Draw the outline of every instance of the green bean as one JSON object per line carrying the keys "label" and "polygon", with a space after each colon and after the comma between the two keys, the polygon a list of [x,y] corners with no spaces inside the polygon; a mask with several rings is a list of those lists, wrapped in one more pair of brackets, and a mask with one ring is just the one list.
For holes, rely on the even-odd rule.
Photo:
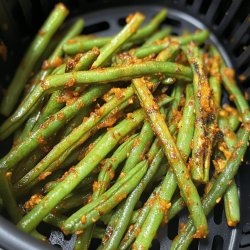
{"label": "green bean", "polygon": [[41,110],[40,112],[42,102],[41,102],[34,111],[31,115],[30,117],[27,121],[23,130],[21,134],[20,134],[18,139],[19,143],[23,141],[28,136],[29,136],[30,133],[35,125],[35,124],[39,118],[41,114]]}
{"label": "green bean", "polygon": [[114,212],[112,211],[106,214],[101,217],[100,216],[100,221],[102,221],[105,225],[109,225],[108,224],[110,221]]}
{"label": "green bean", "polygon": [[214,115],[209,117],[210,121],[210,122],[206,130],[207,138],[206,149],[204,155],[204,171],[203,175],[204,182],[208,182],[209,178],[210,171],[210,167],[214,141],[217,129],[217,121],[221,98],[221,87],[220,66],[220,58],[215,55],[213,59],[211,67],[210,72],[209,84],[211,89],[212,95],[211,105],[211,109]]}
{"label": "green bean", "polygon": [[137,79],[132,81],[137,95],[140,100],[141,104],[150,120],[150,123],[153,130],[162,143],[164,152],[168,160],[169,164],[175,175],[180,189],[183,197],[188,206],[191,216],[194,221],[197,231],[197,232],[201,232],[201,236],[207,234],[207,223],[206,218],[201,207],[201,203],[199,195],[196,188],[190,178],[186,178],[189,174],[184,162],[178,149],[161,114],[160,114],[158,105],[154,102],[153,97],[151,93],[144,84],[143,80]]}
{"label": "green bean", "polygon": [[11,172],[6,172],[2,170],[0,172],[0,183],[1,181],[0,190],[0,194],[3,200],[4,207],[5,207],[11,219],[14,223],[17,223],[21,218],[21,211],[17,204],[16,200],[15,199],[12,195],[12,186],[10,182]]}
{"label": "green bean", "polygon": [[15,169],[13,169],[12,183],[16,183],[19,180],[33,168],[46,154],[46,151],[39,148],[34,151],[33,151],[32,155],[29,155],[29,156],[22,159],[15,167]]}
{"label": "green bean", "polygon": [[57,4],[56,6],[39,31],[37,35],[31,44],[21,62],[12,81],[9,86],[6,95],[2,101],[0,110],[2,114],[7,116],[11,113],[19,98],[25,84],[29,77],[30,72],[33,67],[46,48],[53,35],[60,26],[68,14],[68,10],[66,8],[63,4]]}
{"label": "green bean", "polygon": [[172,28],[170,27],[166,27],[162,29],[161,29],[147,39],[146,41],[142,46],[142,47],[150,45],[157,41],[162,39],[170,35],[172,31]]}
{"label": "green bean", "polygon": [[[156,197],[154,204],[150,210],[150,211],[142,226],[141,230],[133,246],[137,249],[143,248],[147,249],[149,248],[159,226],[163,219],[165,214],[165,220],[166,220],[171,198],[175,191],[177,186],[175,175],[171,169],[169,169],[160,188],[159,193]],[[186,161],[191,151],[190,144],[193,137],[195,116],[194,115],[194,106],[193,89],[192,85],[187,85],[186,90],[186,102],[183,114],[183,117],[179,131],[177,139],[177,146],[179,150],[184,161]]]}
{"label": "green bean", "polygon": [[99,228],[95,228],[94,232],[93,233],[93,238],[103,239],[102,238],[104,234],[105,230],[106,229]]}
{"label": "green bean", "polygon": [[70,120],[60,135],[61,140],[62,139],[69,135],[73,130],[81,124],[84,118],[89,116],[92,108],[91,106],[85,106],[87,107],[83,107],[74,118]]}
{"label": "green bean", "polygon": [[210,71],[210,76],[209,83],[211,88],[213,92],[213,97],[214,101],[218,108],[220,107],[221,99],[222,93],[221,95],[222,90],[221,85],[221,79],[220,70],[221,60],[219,55],[216,51],[215,47],[213,46],[211,46],[210,50],[213,56],[213,59]]}
{"label": "green bean", "polygon": [[168,47],[160,52],[157,57],[156,60],[157,60],[161,61],[163,57],[164,58],[168,58],[167,62],[168,61],[173,61],[173,60],[179,51],[180,47],[180,44],[177,42],[170,42]]}
{"label": "green bean", "polygon": [[[240,219],[240,209],[239,204],[238,189],[236,185],[234,180],[233,179],[231,184],[227,189],[225,193],[223,198],[226,217],[228,225],[229,226],[236,226],[238,223]],[[234,147],[235,146],[237,142],[237,138],[234,132],[230,129],[229,120],[225,119],[225,117],[220,117],[219,122],[219,127],[223,133],[224,135],[224,140],[231,154],[233,153]]]}
{"label": "green bean", "polygon": [[111,180],[112,180],[113,173],[120,163],[124,161],[127,157],[127,155],[130,151],[132,147],[133,144],[138,136],[136,135],[131,137],[128,141],[126,141],[119,147],[117,149],[114,153],[111,158],[106,161],[102,169],[99,174],[98,179],[98,187],[93,193],[93,200],[94,200],[104,193],[109,185]]}
{"label": "green bean", "polygon": [[223,78],[223,84],[226,90],[228,91],[232,98],[241,116],[242,116],[243,122],[248,122],[248,121],[250,117],[249,112],[249,108],[248,104],[237,85],[235,81],[231,78],[230,74],[234,74],[230,71],[232,71],[232,69],[224,67],[221,70],[222,80]]}
{"label": "green bean", "polygon": [[239,127],[240,123],[239,119],[239,115],[236,109],[226,104],[223,105],[223,109],[224,109],[229,113],[228,116],[228,121],[230,129],[234,131]]}
{"label": "green bean", "polygon": [[145,122],[140,133],[139,137],[136,139],[135,144],[131,151],[127,160],[122,170],[122,173],[125,174],[129,171],[139,162],[142,160],[145,153],[148,149],[153,139],[154,135],[149,123],[147,122]]}
{"label": "green bean", "polygon": [[92,64],[93,64],[100,54],[99,50],[93,49],[92,50],[85,53],[81,55],[81,54],[76,55],[73,65],[69,64],[67,64],[65,73],[66,72],[73,72],[86,70],[91,68]]}
{"label": "green bean", "polygon": [[[75,189],[78,190],[78,189],[82,190],[87,191],[92,188],[92,186],[96,177],[95,175],[91,175],[89,176],[88,176],[81,182],[77,185]],[[63,179],[64,178],[59,178],[59,179],[52,181],[46,183],[44,187],[44,193],[48,193],[56,187]]]}
{"label": "green bean", "polygon": [[170,209],[169,210],[168,216],[167,219],[169,221],[177,215],[186,205],[182,197],[180,197],[174,202],[173,203]]}
{"label": "green bean", "polygon": [[67,218],[66,216],[58,214],[58,213],[53,212],[53,213],[48,214],[43,220],[45,222],[53,226],[60,228],[60,227]]}
{"label": "green bean", "polygon": [[78,19],[65,33],[65,34],[62,39],[60,37],[60,40],[58,44],[53,52],[50,56],[49,59],[44,61],[43,64],[42,70],[40,71],[36,80],[33,84],[37,84],[37,81],[42,80],[51,73],[58,73],[63,70],[62,74],[63,73],[65,68],[63,63],[61,66],[62,60],[60,60],[60,58],[63,54],[63,50],[62,48],[65,43],[76,35],[80,33],[81,33],[82,30],[84,26],[84,20],[82,19]]}
{"label": "green bean", "polygon": [[[94,47],[102,47],[107,43],[111,41],[112,37],[107,37],[105,38],[98,38],[87,41],[81,41],[69,44],[65,44],[64,48],[63,48],[66,53],[69,54],[74,54],[92,49]],[[146,38],[156,30],[162,21],[166,18],[167,12],[164,8],[144,27],[140,29],[130,38],[129,42],[133,43],[139,40]]]}
{"label": "green bean", "polygon": [[143,58],[150,55],[151,54],[157,54],[163,50],[167,48],[171,45],[171,42],[175,42],[181,44],[179,45],[184,45],[189,43],[189,42],[193,41],[197,43],[202,43],[208,38],[209,34],[210,33],[206,30],[204,30],[196,33],[179,37],[170,37],[164,40],[163,39],[163,43],[157,45],[153,45],[145,47],[140,48],[135,51],[134,54],[137,58]]}
{"label": "green bean", "polygon": [[4,206],[3,205],[3,200],[0,196],[0,212],[2,210]]}
{"label": "green bean", "polygon": [[161,23],[164,21],[167,15],[167,11],[166,9],[162,9],[159,13],[157,13],[153,19],[145,26],[137,31],[137,33],[132,36],[130,41],[134,41],[139,40],[146,38],[156,30],[160,24]]}
{"label": "green bean", "polygon": [[79,109],[79,105],[88,105],[93,102],[96,98],[100,96],[108,90],[110,86],[103,86],[102,88],[98,87],[93,87],[77,100],[76,102],[69,106],[67,106],[49,119],[36,131],[29,137],[24,141],[18,145],[12,150],[3,158],[1,159],[0,164],[0,169],[9,169],[15,166],[16,162],[17,163],[36,148],[40,144],[39,140],[47,138],[54,133],[63,126],[65,121],[69,120],[71,117],[77,113]]}
{"label": "green bean", "polygon": [[[105,229],[101,228],[98,228],[96,227],[93,232],[92,237],[98,239],[102,239],[103,235],[104,235]],[[84,245],[82,245],[82,243],[77,237],[77,239],[74,246],[74,250],[80,250],[89,249]],[[86,233],[85,231],[83,235],[84,235],[85,237]]]}
{"label": "green bean", "polygon": [[156,187],[148,199],[145,203],[142,209],[140,210],[139,215],[135,224],[130,226],[121,243],[119,247],[119,249],[124,250],[128,248],[132,244],[134,240],[137,236],[149,212],[152,205],[152,203],[154,200],[159,191],[160,187]]}
{"label": "green bean", "polygon": [[[148,214],[136,239],[133,245],[133,248],[138,249],[143,248],[147,249],[149,248],[157,230],[159,226],[162,221],[164,214],[166,214],[171,204],[169,201],[174,193],[174,192],[176,188],[175,176],[169,172],[168,172],[162,184],[161,185],[159,192],[156,196],[154,201],[152,202],[154,203]],[[144,229],[148,227],[148,231]],[[154,218],[154,223],[152,219],[152,218]]]}
{"label": "green bean", "polygon": [[235,144],[235,143],[237,140],[235,133],[230,129],[229,124],[227,118],[220,115],[218,121],[218,123],[220,130],[223,134],[224,138],[223,138],[226,143],[227,146],[230,151],[231,151]]}
{"label": "green bean", "polygon": [[238,189],[234,180],[233,180],[231,184],[226,191],[225,195],[224,196],[224,205],[227,222],[228,226],[233,227],[234,227],[239,223],[240,219],[240,209],[238,193]]}
{"label": "green bean", "polygon": [[46,236],[43,235],[37,231],[33,231],[32,233],[31,231],[31,236],[32,236],[37,239],[43,241],[47,243],[47,241],[48,241]]}
{"label": "green bean", "polygon": [[141,179],[144,175],[147,169],[148,165],[146,161],[142,161],[135,166],[124,178],[118,181],[107,191],[99,197],[94,201],[88,204],[69,217],[63,224],[62,229],[66,234],[78,231],[83,229],[92,224],[100,218],[100,214],[104,214],[108,212],[119,203],[137,186]]}
{"label": "green bean", "polygon": [[89,147],[84,147],[81,145],[77,147],[76,148],[76,149],[72,151],[68,157],[61,163],[60,168],[60,169],[64,169],[71,166],[76,165],[79,161],[83,159],[84,155],[88,152],[90,146],[91,147],[93,147],[100,139],[101,141],[102,136],[104,136],[104,133],[100,135],[97,132],[94,137],[94,142],[92,142],[89,146]]}
{"label": "green bean", "polygon": [[[5,139],[11,134],[21,127],[22,125],[27,119],[36,109],[39,105],[41,100],[42,102],[43,98],[43,97],[35,103],[34,104],[29,110],[28,113],[25,114],[25,116],[21,117],[20,118],[17,122],[11,124],[11,127],[9,127],[9,131],[7,127],[6,128],[6,133],[7,134],[3,135],[2,139],[0,138],[0,140],[3,140]],[[1,131],[1,127],[0,129]],[[8,118],[7,119],[8,121]],[[1,137],[1,134],[0,136]]]}
{"label": "green bean", "polygon": [[[107,187],[108,187],[113,176],[113,173],[120,163],[126,159],[127,155],[130,151],[135,140],[137,136],[138,135],[133,135],[135,136],[132,136],[120,146],[118,147],[114,153],[111,158],[107,159],[105,162],[105,164],[99,174],[97,183],[96,184],[97,188],[94,189],[92,199],[95,200],[106,191]],[[85,248],[88,248],[92,234],[94,230],[94,225],[91,225],[85,230],[84,234],[78,236],[77,240],[78,244],[77,242],[78,247],[83,246],[85,246]]]}
{"label": "green bean", "polygon": [[206,76],[203,68],[203,64],[200,51],[196,45],[192,43],[183,48],[184,51],[192,68],[194,76],[193,82],[194,90],[195,101],[196,125],[194,133],[193,147],[192,154],[191,174],[193,179],[198,182],[208,182],[207,175],[205,177],[205,169],[204,164],[205,150],[204,150],[207,146],[208,138],[205,133],[207,123],[212,115],[213,110],[211,108],[211,90]]}
{"label": "green bean", "polygon": [[96,68],[102,66],[103,66],[104,62],[108,60],[129,38],[136,32],[138,28],[144,20],[145,17],[140,13],[136,13],[129,20],[126,26],[109,42],[106,46],[102,48],[101,52],[96,61],[93,63],[92,68]]}
{"label": "green bean", "polygon": [[[50,89],[59,89],[70,83],[68,82],[76,84],[76,86],[90,84],[106,84],[107,82],[111,82],[121,80],[127,80],[138,77],[146,75],[152,75],[161,73],[178,78],[187,79],[191,79],[192,74],[189,68],[181,65],[169,62],[145,62],[143,63],[136,63],[131,65],[92,70],[90,71],[82,71],[49,76],[42,82],[37,86],[34,89],[25,99],[13,115],[5,121],[3,125],[0,128],[0,139],[6,138],[9,134],[13,133],[12,128],[16,123],[19,120],[25,116],[29,113],[31,108],[44,94],[44,93]],[[18,124],[19,127],[22,124]]]}
{"label": "green bean", "polygon": [[115,146],[119,140],[140,124],[145,117],[144,111],[141,109],[132,113],[130,117],[125,119],[113,128],[108,131],[103,137],[87,155],[74,167],[74,171],[70,171],[63,181],[59,183],[56,187],[45,196],[40,203],[33,208],[27,215],[23,217],[21,221],[18,223],[18,227],[25,232],[29,232],[39,224],[43,217],[47,215],[60,201],[63,198],[68,194],[86,177]]}
{"label": "green bean", "polygon": [[101,38],[96,38],[92,39],[75,41],[68,43],[63,46],[63,49],[66,54],[75,54],[87,51],[92,49],[95,47],[99,48],[104,46],[106,44],[111,41],[112,38],[110,37],[99,37]]}
{"label": "green bean", "polygon": [[88,200],[90,196],[89,194],[76,194],[69,196],[64,199],[55,207],[53,211],[55,210],[55,211],[59,213],[63,213],[73,208],[77,208],[86,204],[87,204]]}
{"label": "green bean", "polygon": [[[11,174],[11,172],[4,173],[6,172],[1,170],[0,175],[0,182],[1,180],[0,190],[1,196],[2,194],[4,198],[1,199],[2,203],[3,203],[5,208],[6,208],[9,215],[11,219],[14,223],[16,223],[21,219],[22,215],[21,210],[17,204],[16,201],[12,195],[12,188],[10,180]],[[31,233],[32,236],[40,240],[45,241],[46,241],[46,237],[39,233],[35,230],[34,229]]]}
{"label": "green bean", "polygon": [[[102,239],[102,244],[106,244],[104,243],[109,239],[110,235],[110,232],[112,232],[119,219],[121,211],[122,211],[121,209],[124,205],[125,200],[123,201],[118,205],[113,214],[114,215],[116,216],[112,216],[106,228],[105,233]],[[99,245],[98,250],[102,247],[100,246]]]}
{"label": "green bean", "polygon": [[77,238],[74,246],[74,250],[86,250],[88,249],[94,234],[95,227],[92,226],[94,225],[92,225],[87,228],[86,229],[83,233],[77,235]]}
{"label": "green bean", "polygon": [[[155,156],[160,150],[159,140],[157,139],[155,139],[147,155],[147,157],[148,163],[152,162]],[[139,231],[138,230],[138,226],[140,228],[146,217],[150,209],[148,206],[146,206],[142,213],[142,218],[140,219],[139,217],[138,222],[139,222],[135,227],[135,232]],[[125,205],[124,207],[122,207],[116,212],[112,218],[113,219],[117,218],[118,222],[117,221],[116,225],[123,225],[123,223],[121,223],[120,218],[122,215],[122,213],[125,209],[125,213],[129,211],[129,209],[126,209]],[[109,227],[110,227],[113,229],[114,226],[110,223],[106,231],[108,235],[108,239],[110,238]],[[171,126],[170,129],[172,134],[173,133],[174,133],[175,126]],[[154,164],[158,162],[159,158],[155,160]],[[141,190],[142,189],[138,188],[137,192],[133,194],[135,194]],[[126,216],[124,213],[123,215],[124,219]],[[133,199],[129,201],[133,203]],[[118,232],[118,237],[121,237]],[[131,240],[134,239],[132,236]],[[146,179],[146,176],[145,177]],[[106,240],[105,241],[106,243]]]}
{"label": "green bean", "polygon": [[41,112],[39,119],[36,122],[32,129],[32,131],[36,131],[39,127],[42,124],[47,121],[52,114],[54,114],[64,107],[64,103],[58,101],[59,97],[60,97],[61,91],[55,91],[50,97],[48,101]]}
{"label": "green bean", "polygon": [[85,149],[81,144],[80,146],[71,152],[65,160],[61,163],[60,168],[61,169],[65,169],[78,163],[81,159],[80,157],[82,152],[83,152],[82,149],[86,150]]}
{"label": "green bean", "polygon": [[[242,159],[246,151],[250,133],[249,132],[249,125],[245,124],[239,129],[237,134],[238,142],[234,149],[234,153],[232,154],[230,158],[227,162],[225,168],[223,172],[219,174],[218,178],[215,181],[213,186],[209,192],[204,198],[202,202],[203,209],[206,215],[208,215],[212,209],[220,199],[230,184],[230,182],[233,178],[237,171],[240,165]],[[200,235],[194,235],[195,231],[195,226],[194,228],[193,223],[190,219],[187,223],[183,232],[179,232],[179,234],[172,243],[171,249],[187,249],[190,243],[192,242],[193,238]]]}
{"label": "green bean", "polygon": [[[60,96],[63,92],[59,90],[53,93],[50,97],[47,104],[43,110],[41,115],[39,119],[33,129],[34,132],[43,122],[44,122],[53,114],[54,114],[60,110],[64,105],[64,104],[59,102],[58,100]],[[56,72],[56,74],[60,74],[65,73],[61,71],[65,68],[65,72],[74,72],[78,70],[85,70],[89,69],[97,57],[99,53],[94,50],[86,53],[82,55],[78,62],[77,62],[72,66],[67,66],[67,65]]]}
{"label": "green bean", "polygon": [[147,172],[138,185],[130,194],[126,200],[125,203],[124,207],[122,207],[122,213],[120,214],[118,222],[116,226],[113,231],[113,233],[109,239],[109,240],[105,242],[104,248],[107,249],[118,249],[118,247],[127,227],[128,226],[131,219],[133,210],[142,193],[155,174],[159,167],[160,163],[163,159],[164,155],[163,151],[159,150],[157,154],[155,156]]}
{"label": "green bean", "polygon": [[176,83],[171,94],[171,97],[174,98],[171,104],[171,108],[167,111],[167,119],[169,124],[177,123],[176,118],[176,113],[179,109],[181,105],[181,103],[180,105],[181,100],[185,87],[184,83],[180,81]]}
{"label": "green bean", "polygon": [[[174,202],[169,211],[168,219],[170,220],[177,214],[185,207],[185,203],[182,197],[180,197]],[[224,132],[224,139],[226,143],[231,152],[234,148],[234,147],[237,142],[237,138],[233,131],[231,131],[227,130],[225,134]],[[220,116],[219,121],[219,126],[222,131],[226,130],[225,129],[225,128],[229,129],[229,126],[227,120],[223,119],[222,120]],[[207,191],[208,193],[214,183],[215,179],[214,176],[206,186]],[[224,195],[224,200],[226,196],[228,196],[226,199],[229,199],[230,201],[231,196],[227,195],[227,190]],[[237,202],[239,202],[235,200],[234,204],[237,206]],[[236,207],[235,209],[234,207],[234,211],[237,211]],[[228,211],[230,209],[229,205],[228,207]],[[230,203],[226,202],[228,206],[228,204]],[[225,140],[225,137],[226,138],[228,139]],[[237,216],[236,214],[236,216],[235,219]]]}

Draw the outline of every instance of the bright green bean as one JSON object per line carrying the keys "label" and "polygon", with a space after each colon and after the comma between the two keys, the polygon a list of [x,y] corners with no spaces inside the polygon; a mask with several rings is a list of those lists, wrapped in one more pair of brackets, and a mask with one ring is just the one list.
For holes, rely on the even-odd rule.
{"label": "bright green bean", "polygon": [[56,6],[41,28],[25,54],[20,64],[12,81],[9,86],[6,94],[4,98],[1,103],[1,113],[7,116],[11,113],[17,102],[19,98],[25,84],[29,77],[30,72],[34,65],[46,48],[53,35],[56,31],[61,25],[68,14],[68,11],[64,5],[60,3],[56,5]]}
{"label": "bright green bean", "polygon": [[121,46],[135,33],[141,24],[144,20],[145,17],[140,13],[136,13],[131,18],[125,27],[109,42],[106,46],[102,48],[101,52],[97,59],[93,64],[92,67],[95,68],[102,66]]}

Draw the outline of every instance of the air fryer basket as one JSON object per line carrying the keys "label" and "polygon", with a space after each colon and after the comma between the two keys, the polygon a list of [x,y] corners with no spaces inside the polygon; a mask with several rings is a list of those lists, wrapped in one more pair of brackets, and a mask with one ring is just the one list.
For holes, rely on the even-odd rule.
{"label": "air fryer basket", "polygon": [[[232,66],[236,69],[237,75],[245,75],[241,82],[242,88],[250,94],[250,88],[247,83],[250,79],[250,0],[156,0],[152,1],[104,0],[65,0],[64,2],[70,9],[72,14],[69,23],[76,17],[83,16],[86,22],[84,33],[95,33],[101,36],[115,34],[124,24],[124,18],[130,13],[141,10],[149,19],[163,7],[168,7],[168,16],[163,25],[170,24],[173,28],[173,34],[179,34],[185,30],[193,31],[198,28],[207,28],[211,31],[210,41],[215,44],[222,54],[228,66]],[[0,59],[0,84],[6,86],[11,78],[26,46],[57,1],[51,0],[0,0],[0,45],[2,41],[8,48],[8,55],[7,60]],[[210,232],[207,239],[193,241],[189,249],[250,249],[250,189],[248,183],[250,177],[249,150],[245,162],[241,167],[236,181],[240,191],[241,221],[237,227],[232,229],[227,226],[222,203],[218,204],[208,218]],[[52,249],[52,246],[46,246],[42,243],[19,231],[0,215],[0,247],[7,249]],[[170,223],[159,230],[157,237],[153,242],[152,249],[167,249],[178,232],[178,224],[186,220],[186,211],[183,211],[180,215],[173,219]],[[72,249],[75,238],[75,235],[66,240],[61,232],[56,231],[46,232],[52,245],[59,246],[63,249]],[[3,155],[9,150],[8,140],[1,149]],[[222,99],[227,100],[226,94]],[[91,249],[95,248],[93,243]]]}

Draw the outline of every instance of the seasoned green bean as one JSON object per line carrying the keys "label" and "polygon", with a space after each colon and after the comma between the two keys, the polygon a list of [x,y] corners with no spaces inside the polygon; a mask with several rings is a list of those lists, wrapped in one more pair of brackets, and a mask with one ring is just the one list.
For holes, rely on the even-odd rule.
{"label": "seasoned green bean", "polygon": [[211,90],[205,73],[200,51],[194,43],[190,43],[190,44],[183,48],[186,55],[192,68],[194,76],[193,81],[194,90],[196,119],[196,127],[195,127],[193,144],[192,157],[191,173],[194,180],[198,182],[207,182],[208,175],[205,176],[204,157],[206,145],[208,144],[208,139],[205,132],[206,132],[207,123],[209,123],[210,117],[213,116],[213,111],[211,108]]}
{"label": "seasoned green bean", "polygon": [[37,35],[31,44],[22,60],[12,81],[3,100],[2,100],[0,109],[1,113],[7,116],[11,113],[17,102],[19,98],[25,84],[29,77],[31,70],[34,65],[46,48],[51,38],[56,31],[61,25],[64,20],[68,14],[68,11],[64,5],[60,3],[56,5],[56,6],[39,31]]}

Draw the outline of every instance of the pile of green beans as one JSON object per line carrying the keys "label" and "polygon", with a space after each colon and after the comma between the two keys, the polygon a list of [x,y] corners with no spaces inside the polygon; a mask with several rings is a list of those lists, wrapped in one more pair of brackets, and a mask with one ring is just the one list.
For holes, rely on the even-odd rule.
{"label": "pile of green beans", "polygon": [[[189,220],[174,240],[171,249],[187,249],[193,238],[206,238],[209,231],[207,217],[215,205],[223,198],[228,226],[233,227],[241,220],[237,186],[234,179],[248,146],[250,131],[250,113],[248,104],[236,83],[233,69],[227,68],[216,48],[209,43],[209,31],[203,30],[172,37],[172,29],[163,25],[168,12],[164,9],[156,14],[154,18],[142,27],[145,16],[138,12],[128,16],[125,25],[118,34],[111,37],[84,36],[84,20],[79,19],[70,27],[59,29],[68,13],[67,7],[58,3],[46,21],[25,54],[8,89],[0,107],[0,112],[8,117],[0,127],[0,140],[14,137],[12,149],[0,160],[0,209],[5,210],[19,229],[39,239],[47,239],[35,230],[42,222],[57,228],[65,234],[76,234],[77,238],[74,249],[89,249],[92,240],[97,238],[102,240],[98,249],[149,249],[160,225],[169,221],[186,206],[190,214]],[[222,105],[222,90],[230,95],[230,104]],[[23,100],[11,115],[18,99]],[[52,43],[55,48],[49,56]],[[42,63],[43,55],[49,55]],[[53,37],[59,33],[60,39]]]}

